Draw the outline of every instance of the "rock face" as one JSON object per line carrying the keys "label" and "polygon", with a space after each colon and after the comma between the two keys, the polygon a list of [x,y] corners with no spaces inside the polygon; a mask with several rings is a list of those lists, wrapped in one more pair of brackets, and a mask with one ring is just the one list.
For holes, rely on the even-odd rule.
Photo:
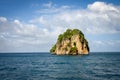
{"label": "rock face", "polygon": [[72,29],[67,29],[65,33],[64,31],[64,33],[59,35],[58,39],[55,45],[51,48],[50,52],[54,54],[61,55],[76,55],[85,54],[89,54],[89,48],[88,43],[84,36],[84,35],[80,30],[76,29],[70,30]]}

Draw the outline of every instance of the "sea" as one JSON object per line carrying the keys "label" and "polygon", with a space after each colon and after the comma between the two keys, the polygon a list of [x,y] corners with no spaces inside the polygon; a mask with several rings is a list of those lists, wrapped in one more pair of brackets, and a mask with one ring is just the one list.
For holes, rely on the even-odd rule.
{"label": "sea", "polygon": [[30,53],[0,53],[0,80],[120,80],[120,52],[90,52],[90,54],[88,55],[78,55],[74,56],[70,55],[62,55],[60,56],[56,55],[52,55],[49,53],[45,52],[37,53],[32,52]]}

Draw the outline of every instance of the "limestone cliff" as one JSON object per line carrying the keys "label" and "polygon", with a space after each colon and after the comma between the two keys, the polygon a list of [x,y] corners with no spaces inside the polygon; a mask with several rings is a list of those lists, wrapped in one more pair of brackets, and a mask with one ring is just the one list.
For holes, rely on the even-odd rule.
{"label": "limestone cliff", "polygon": [[84,54],[88,54],[89,52],[89,48],[88,43],[84,36],[84,35],[80,30],[76,29],[70,30],[72,29],[67,29],[66,32],[65,32],[62,34],[60,34],[56,43],[51,49],[50,52],[54,54],[61,55],[75,55]]}

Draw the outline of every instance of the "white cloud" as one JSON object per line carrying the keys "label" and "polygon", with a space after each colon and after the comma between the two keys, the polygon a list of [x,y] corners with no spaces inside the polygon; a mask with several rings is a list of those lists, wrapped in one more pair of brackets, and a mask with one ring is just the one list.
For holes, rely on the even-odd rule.
{"label": "white cloud", "polygon": [[29,21],[32,23],[45,24],[47,22],[45,21],[43,16],[40,17]]}
{"label": "white cloud", "polygon": [[40,9],[36,11],[37,13],[50,14],[51,13],[52,14],[59,13],[63,11],[69,10],[71,7],[67,5],[64,5],[60,6],[60,7],[55,4],[51,3],[53,2],[47,2],[49,3],[44,3],[43,6],[45,8]]}
{"label": "white cloud", "polygon": [[[45,49],[49,50],[49,47],[53,45],[53,41],[55,44],[55,41],[59,33],[60,34],[63,30],[63,28],[59,27],[55,27],[57,28],[50,30],[46,28],[48,27],[41,28],[34,24],[28,23],[24,23],[16,19],[12,21],[2,22],[0,24],[0,45],[1,43],[0,47],[0,51],[45,51]],[[4,48],[5,47],[7,48]]]}
{"label": "white cloud", "polygon": [[67,7],[64,6],[62,6],[58,8],[55,7],[42,9],[36,11],[37,13],[50,14],[61,13],[59,12],[65,11],[69,9],[70,9],[70,8],[66,6]]}
{"label": "white cloud", "polygon": [[49,3],[44,3],[43,6],[49,8],[53,7],[52,6],[52,2],[47,2]]}
{"label": "white cloud", "polygon": [[0,17],[0,22],[6,22],[8,20],[4,17]]}
{"label": "white cloud", "polygon": [[95,52],[104,51],[108,51],[106,52],[111,51],[113,51],[111,52],[116,51],[114,52],[119,51],[120,44],[120,40],[95,40],[93,41],[89,41],[90,49],[90,50]]}
{"label": "white cloud", "polygon": [[33,3],[32,2],[31,7],[38,7],[41,6],[37,3]]}
{"label": "white cloud", "polygon": [[[119,24],[120,18],[120,8],[119,6],[115,6],[111,4],[107,4],[103,2],[96,2],[87,6],[89,7],[86,9],[69,9],[63,10],[59,8],[58,7],[58,11],[59,13],[52,15],[45,15],[47,16],[42,15],[42,17],[46,23],[44,26],[62,26],[60,27],[71,26],[73,28],[78,28],[85,32],[94,34],[98,33],[96,34],[112,33],[119,33],[120,31],[120,22]],[[56,9],[55,11],[54,8],[52,12],[54,13],[54,10],[56,13]],[[46,12],[45,10],[46,13],[48,11],[49,14],[49,8]],[[35,20],[39,20],[37,17]]]}
{"label": "white cloud", "polygon": [[107,4],[104,2],[94,2],[93,4],[89,4],[88,7],[88,9],[95,11],[105,12],[110,11],[115,12],[119,12],[119,10],[118,10],[111,4]]}

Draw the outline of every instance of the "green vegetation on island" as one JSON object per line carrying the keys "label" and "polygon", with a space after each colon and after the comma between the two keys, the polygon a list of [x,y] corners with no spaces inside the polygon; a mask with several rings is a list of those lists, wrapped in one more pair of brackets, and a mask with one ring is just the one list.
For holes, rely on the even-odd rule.
{"label": "green vegetation on island", "polygon": [[56,46],[55,44],[50,50],[51,54],[53,52],[55,52]]}
{"label": "green vegetation on island", "polygon": [[80,34],[79,35],[83,40],[84,36],[84,35],[80,30],[76,29],[71,30],[73,29],[67,29],[65,33],[64,31],[64,33],[59,35],[58,40],[60,42],[64,39],[68,38],[70,40],[72,39],[70,38],[74,35]]}

